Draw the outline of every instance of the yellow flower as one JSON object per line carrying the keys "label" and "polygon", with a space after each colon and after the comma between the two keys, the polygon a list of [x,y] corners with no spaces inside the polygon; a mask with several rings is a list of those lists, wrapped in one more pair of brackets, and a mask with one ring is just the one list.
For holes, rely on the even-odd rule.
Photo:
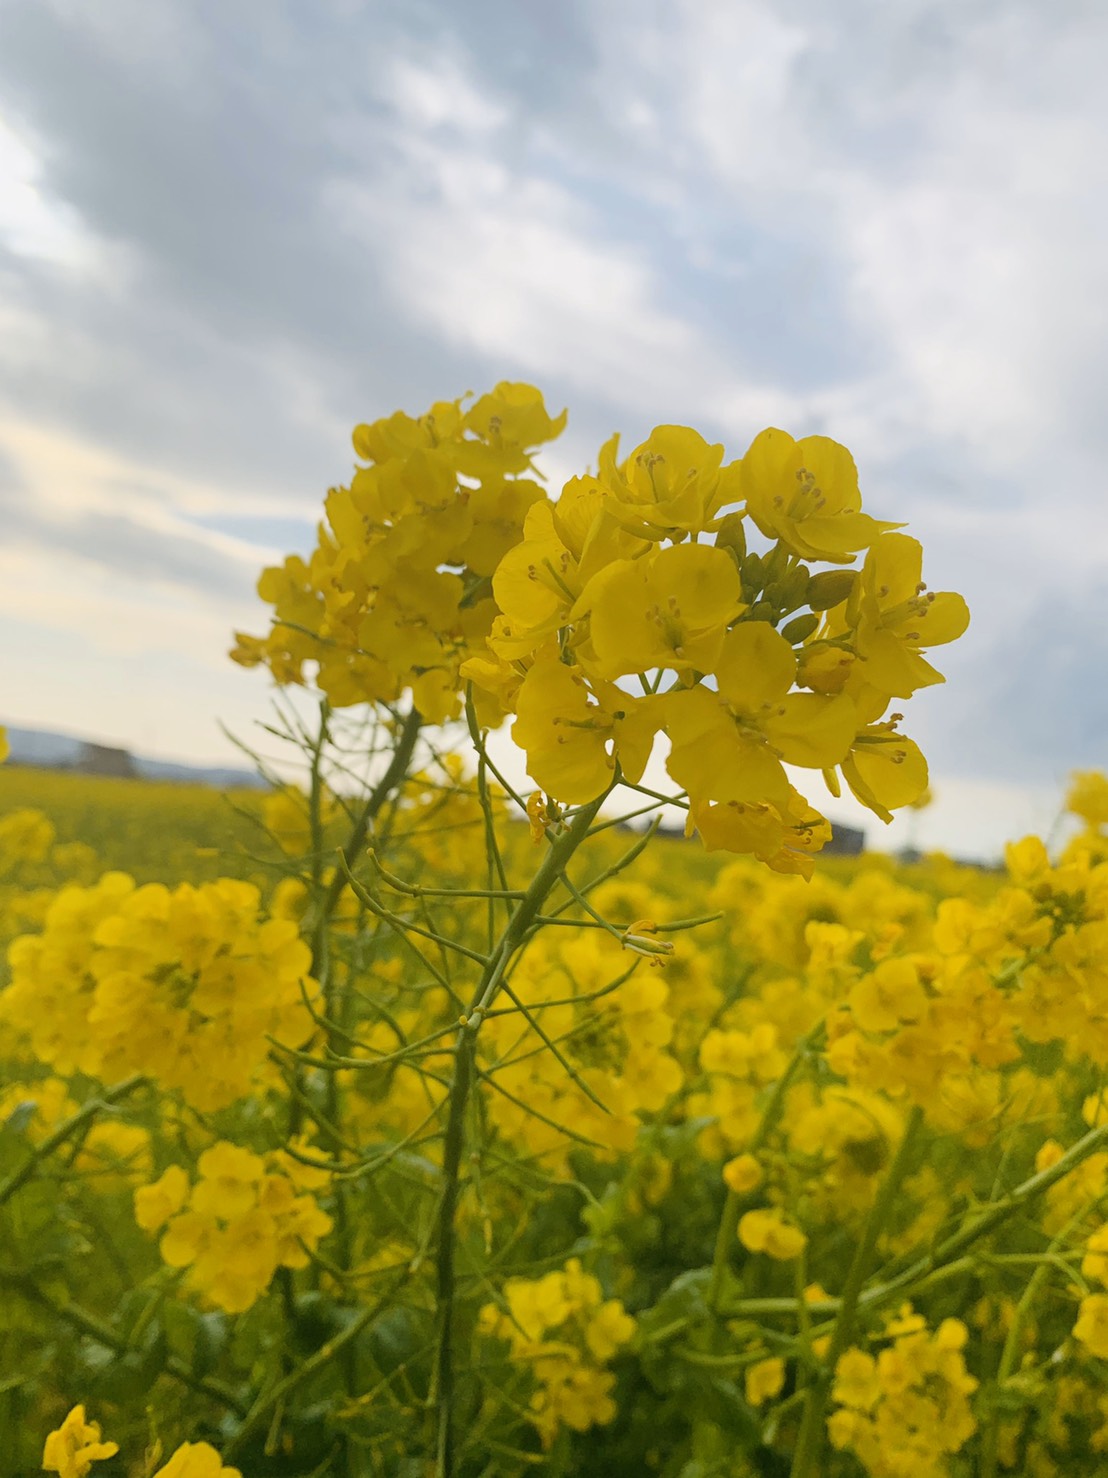
{"label": "yellow flower", "polygon": [[857,1348],[851,1348],[844,1352],[836,1364],[832,1394],[834,1399],[844,1405],[863,1411],[869,1411],[877,1404],[882,1392],[875,1361],[872,1356]]}
{"label": "yellow flower", "polygon": [[556,506],[544,501],[531,506],[524,521],[524,539],[506,552],[493,575],[493,591],[504,622],[490,645],[504,658],[528,655],[568,620],[568,615],[581,589],[577,558],[562,538]]}
{"label": "yellow flower", "polygon": [[670,774],[693,798],[752,804],[770,803],[783,812],[789,808],[793,794],[783,764],[820,768],[837,765],[847,757],[855,734],[855,708],[849,697],[790,692],[796,673],[796,657],[788,642],[766,622],[746,622],[727,633],[716,669],[717,693],[703,686],[666,696],[666,717],[672,748],[666,764]]}
{"label": "yellow flower", "polygon": [[688,830],[697,830],[707,851],[720,850],[752,854],[776,872],[811,877],[816,855],[831,837],[831,827],[825,818],[791,786],[788,806],[782,810],[767,803],[757,804],[731,802],[715,805],[694,800],[690,804]]}
{"label": "yellow flower", "polygon": [[607,505],[627,530],[652,539],[704,531],[712,526],[715,515],[724,504],[739,497],[738,463],[722,468],[723,446],[709,444],[696,431],[684,426],[668,425],[656,427],[646,442],[637,447],[622,466],[615,467],[618,437],[609,442],[601,453],[600,478],[609,492]]}
{"label": "yellow flower", "polygon": [[505,1286],[504,1292],[511,1320],[527,1339],[537,1340],[549,1329],[555,1328],[569,1318],[573,1305],[567,1296],[564,1273],[555,1271],[533,1282],[522,1279],[511,1279]]}
{"label": "yellow flower", "polygon": [[152,1478],[243,1478],[238,1469],[224,1466],[218,1452],[207,1443],[186,1443],[177,1448],[167,1463],[157,1470]]}
{"label": "yellow flower", "polygon": [[187,1172],[179,1165],[170,1165],[156,1182],[136,1189],[134,1195],[135,1216],[138,1226],[148,1232],[156,1231],[183,1209],[189,1195],[190,1183]]}
{"label": "yellow flower", "polygon": [[256,1205],[259,1189],[265,1174],[265,1165],[261,1157],[228,1141],[221,1141],[200,1154],[197,1165],[201,1178],[192,1193],[190,1204],[193,1210],[202,1214],[231,1219],[245,1214]]}
{"label": "yellow flower", "polygon": [[610,1394],[615,1384],[615,1377],[605,1372],[584,1367],[578,1367],[569,1371],[565,1381],[553,1387],[554,1406],[560,1419],[574,1431],[583,1432],[595,1425],[605,1425],[614,1420],[617,1408]]}
{"label": "yellow flower", "polygon": [[159,1250],[164,1261],[171,1267],[182,1268],[190,1265],[206,1252],[217,1232],[217,1222],[214,1216],[203,1215],[193,1210],[186,1210],[171,1219],[159,1242]]}
{"label": "yellow flower", "polygon": [[927,996],[920,982],[918,970],[908,959],[894,958],[879,962],[872,972],[864,976],[852,989],[848,999],[854,1019],[863,1030],[869,1032],[894,1032],[902,1023],[919,1021],[927,1010]]}
{"label": "yellow flower", "polygon": [[1086,821],[1089,826],[1108,826],[1108,776],[1099,771],[1073,772],[1070,778],[1070,785],[1065,798],[1065,809]]}
{"label": "yellow flower", "polygon": [[535,661],[519,692],[513,740],[527,751],[528,772],[549,796],[575,805],[594,799],[611,784],[617,757],[628,780],[637,781],[642,775],[652,747],[658,710],[648,699],[631,697],[608,683],[599,685],[599,693],[592,692],[579,671],[555,658],[542,657]]}
{"label": "yellow flower", "polygon": [[[497,384],[493,391],[480,397],[465,414],[464,426],[502,450],[509,448],[531,448],[558,437],[565,428],[568,412],[564,410],[554,418],[546,411],[542,394],[537,388],[526,383],[504,381]],[[529,458],[523,457],[523,464],[527,464]]]}
{"label": "yellow flower", "polygon": [[785,1220],[779,1211],[767,1209],[749,1211],[740,1219],[738,1230],[739,1240],[748,1251],[765,1254],[776,1260],[787,1261],[799,1256],[807,1244],[807,1237],[801,1230]]}
{"label": "yellow flower", "polygon": [[[912,740],[897,732],[898,714],[884,722],[870,724],[861,730],[841,765],[841,771],[855,797],[886,823],[892,820],[892,811],[912,803],[927,789],[928,769],[924,756]],[[825,778],[834,795],[840,793],[833,777],[825,771]]]}
{"label": "yellow flower", "polygon": [[730,1160],[723,1168],[723,1180],[730,1190],[740,1195],[746,1194],[757,1188],[765,1176],[759,1161],[751,1154],[745,1153]]}
{"label": "yellow flower", "polygon": [[582,661],[599,676],[607,679],[659,669],[707,672],[715,670],[727,626],[744,610],[738,571],[728,552],[701,544],[682,544],[659,549],[639,559],[614,561],[593,578],[573,610],[574,618],[589,614],[591,650],[582,650]]}
{"label": "yellow flower", "polygon": [[117,1443],[101,1441],[101,1429],[99,1423],[86,1421],[85,1406],[81,1404],[71,1409],[60,1427],[46,1436],[42,1460],[42,1470],[59,1474],[61,1478],[86,1478],[93,1462],[113,1457],[119,1451]]}
{"label": "yellow flower", "polygon": [[785,1361],[778,1357],[771,1357],[756,1363],[746,1369],[744,1383],[746,1400],[751,1405],[757,1407],[779,1395],[785,1383]]}
{"label": "yellow flower", "polygon": [[619,1348],[629,1342],[635,1336],[636,1322],[626,1311],[622,1302],[616,1298],[603,1303],[593,1314],[585,1331],[585,1342],[595,1359],[602,1364],[611,1360]]}
{"label": "yellow flower", "polygon": [[945,681],[942,675],[920,655],[920,648],[949,643],[963,634],[969,623],[969,610],[962,596],[953,592],[929,593],[922,581],[922,547],[916,539],[900,533],[884,533],[873,543],[846,611],[849,620],[852,605],[857,611],[852,643],[861,662],[851,671],[850,691],[855,681],[861,686],[874,688],[887,697],[910,697],[918,688]]}
{"label": "yellow flower", "polygon": [[801,558],[849,564],[854,553],[869,546],[882,531],[900,526],[878,521],[862,513],[857,470],[848,449],[823,436],[811,436],[797,441],[783,431],[768,428],[757,436],[742,460],[741,495],[746,497],[746,510],[766,538],[779,539]]}

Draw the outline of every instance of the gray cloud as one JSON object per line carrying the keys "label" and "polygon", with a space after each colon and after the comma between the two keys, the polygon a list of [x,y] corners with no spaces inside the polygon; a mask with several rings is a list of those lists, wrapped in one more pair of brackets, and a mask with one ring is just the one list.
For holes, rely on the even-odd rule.
{"label": "gray cloud", "polygon": [[949,686],[930,703],[928,745],[934,766],[951,774],[1030,783],[1063,780],[1072,768],[1108,768],[1108,626],[1105,622],[1103,587],[1081,586],[1031,602],[1022,619],[990,643],[939,666],[948,672]]}
{"label": "gray cloud", "polygon": [[73,556],[123,579],[130,587],[169,584],[217,604],[249,598],[256,572],[245,560],[235,558],[197,533],[178,528],[171,533],[128,516],[96,509],[82,510],[59,519],[38,508],[14,479],[9,482],[0,463],[0,510],[3,514],[6,541],[9,546],[32,545]]}

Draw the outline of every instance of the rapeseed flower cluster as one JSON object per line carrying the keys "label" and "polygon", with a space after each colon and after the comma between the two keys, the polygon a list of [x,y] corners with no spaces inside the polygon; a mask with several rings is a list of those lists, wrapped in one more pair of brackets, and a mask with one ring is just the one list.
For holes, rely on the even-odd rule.
{"label": "rapeseed flower cluster", "polygon": [[278,1268],[305,1269],[321,1239],[332,1230],[333,1219],[320,1208],[313,1192],[329,1184],[329,1175],[280,1150],[263,1157],[227,1141],[220,1141],[199,1154],[195,1182],[181,1165],[170,1165],[155,1182],[135,1189],[135,1219],[144,1231],[161,1234],[158,1245],[163,1260],[172,1268],[187,1270],[185,1285],[207,1304],[228,1313],[244,1313],[264,1294]]}
{"label": "rapeseed flower cluster", "polygon": [[271,1036],[291,1044],[308,1041],[314,1028],[304,1001],[313,988],[308,976],[310,953],[293,921],[263,917],[258,888],[232,878],[199,887],[149,884],[139,888],[123,873],[108,873],[91,887],[64,886],[47,909],[41,934],[19,937],[10,947],[11,983],[0,999],[0,1024],[14,1041],[64,1077],[79,1072],[112,1083],[132,1073],[147,1073],[201,1111],[221,1109],[250,1093],[265,1070]]}
{"label": "rapeseed flower cluster", "polygon": [[846,1350],[836,1363],[832,1395],[838,1406],[828,1423],[832,1447],[854,1452],[871,1478],[946,1478],[952,1471],[951,1458],[962,1449],[977,1428],[969,1400],[979,1383],[966,1369],[963,1352],[969,1336],[966,1326],[958,1319],[946,1319],[932,1332],[924,1319],[906,1306],[886,1327],[888,1342],[875,1357],[859,1347]]}
{"label": "rapeseed flower cluster", "polygon": [[636,1325],[619,1299],[604,1300],[600,1281],[582,1269],[580,1261],[573,1258],[562,1268],[534,1280],[510,1278],[503,1287],[503,1305],[488,1303],[480,1310],[479,1325],[482,1334],[508,1342],[510,1360],[528,1371],[536,1387],[527,1406],[528,1418],[540,1435],[544,1447],[550,1447],[562,1426],[580,1433],[613,1421],[617,1408],[612,1396],[616,1377],[605,1368],[635,1336]]}
{"label": "rapeseed flower cluster", "polygon": [[[556,801],[580,805],[605,791],[617,775],[638,782],[660,733],[669,736],[668,773],[689,797],[689,823],[710,847],[752,853],[779,870],[811,873],[811,855],[828,836],[826,822],[792,786],[785,765],[821,770],[836,795],[840,774],[860,801],[885,820],[927,789],[927,765],[915,744],[900,734],[889,704],[943,678],[921,651],[957,638],[969,619],[960,595],[928,592],[922,580],[919,542],[862,513],[857,473],[847,449],[825,438],[763,431],[743,458],[724,465],[724,452],[687,427],[661,426],[621,463],[616,437],[601,450],[597,474],[571,479],[556,501],[538,501],[527,511],[523,540],[504,555],[492,580],[499,613],[488,638],[489,654],[465,662],[461,672],[514,715],[513,738],[526,750],[530,775]],[[848,565],[864,553],[861,569],[813,571],[811,562]],[[773,544],[760,554],[748,546],[754,530]]]}
{"label": "rapeseed flower cluster", "polygon": [[[567,1125],[603,1159],[633,1148],[642,1115],[657,1114],[683,1085],[684,1074],[671,1049],[675,1026],[665,971],[634,969],[634,957],[612,936],[595,929],[570,938],[540,937],[523,955],[512,980],[512,993],[524,1009],[493,1017],[482,1031],[481,1052],[493,1091],[488,1094],[488,1111],[499,1132],[519,1147],[539,1156],[548,1171],[566,1170],[574,1142],[562,1130]],[[556,1053],[544,1049],[544,1038],[559,1045]]]}
{"label": "rapeseed flower cluster", "polygon": [[336,708],[367,703],[393,703],[408,692],[417,710],[434,723],[459,713],[459,666],[482,648],[496,610],[487,584],[502,554],[519,541],[525,512],[543,493],[533,476],[532,451],[561,434],[566,416],[549,417],[538,389],[505,381],[464,409],[462,400],[437,403],[418,419],[402,413],[354,429],[354,449],[361,462],[348,486],[330,490],[316,548],[307,561],[295,556],[262,573],[259,596],[274,607],[274,627],[266,639],[239,634],[232,657],[244,666],[266,665],[279,683],[303,683],[306,663],[316,664],[314,682]]}

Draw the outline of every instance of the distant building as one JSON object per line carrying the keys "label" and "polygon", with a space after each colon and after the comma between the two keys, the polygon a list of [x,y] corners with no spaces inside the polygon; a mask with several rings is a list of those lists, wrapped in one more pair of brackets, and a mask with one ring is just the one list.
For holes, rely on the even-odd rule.
{"label": "distant building", "polygon": [[833,822],[831,839],[826,843],[822,850],[823,855],[837,855],[854,856],[861,855],[864,850],[865,835],[863,830],[839,824]]}
{"label": "distant building", "polygon": [[72,767],[81,773],[128,778],[135,778],[138,772],[131,754],[125,749],[101,745],[87,741],[81,741]]}

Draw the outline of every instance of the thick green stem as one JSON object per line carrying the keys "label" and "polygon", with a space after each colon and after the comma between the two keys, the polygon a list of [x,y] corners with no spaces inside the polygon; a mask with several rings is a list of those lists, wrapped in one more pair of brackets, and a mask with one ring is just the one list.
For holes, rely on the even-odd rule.
{"label": "thick green stem", "polygon": [[389,764],[368,798],[341,852],[342,864],[335,872],[318,907],[313,926],[312,941],[312,975],[316,977],[324,962],[327,939],[327,927],[351,871],[361,854],[370,828],[383,807],[406,776],[423,720],[419,712],[413,707],[404,720]]}
{"label": "thick green stem", "polygon": [[455,1470],[453,1325],[455,1298],[456,1213],[461,1186],[461,1166],[465,1145],[466,1112],[475,1073],[477,1031],[502,987],[507,968],[577,848],[584,840],[608,792],[578,810],[564,832],[554,840],[526,892],[518,902],[486,964],[456,1038],[453,1076],[448,1099],[443,1162],[443,1190],[438,1213],[436,1237],[437,1345],[435,1393],[437,1398],[436,1478],[452,1478]]}
{"label": "thick green stem", "polygon": [[855,1317],[864,1285],[870,1273],[879,1238],[887,1224],[913,1152],[915,1139],[922,1121],[922,1110],[913,1108],[899,1147],[880,1189],[852,1258],[825,1361],[825,1369],[808,1391],[791,1470],[791,1478],[818,1478],[823,1455],[825,1435],[825,1416],[835,1365],[853,1337]]}

